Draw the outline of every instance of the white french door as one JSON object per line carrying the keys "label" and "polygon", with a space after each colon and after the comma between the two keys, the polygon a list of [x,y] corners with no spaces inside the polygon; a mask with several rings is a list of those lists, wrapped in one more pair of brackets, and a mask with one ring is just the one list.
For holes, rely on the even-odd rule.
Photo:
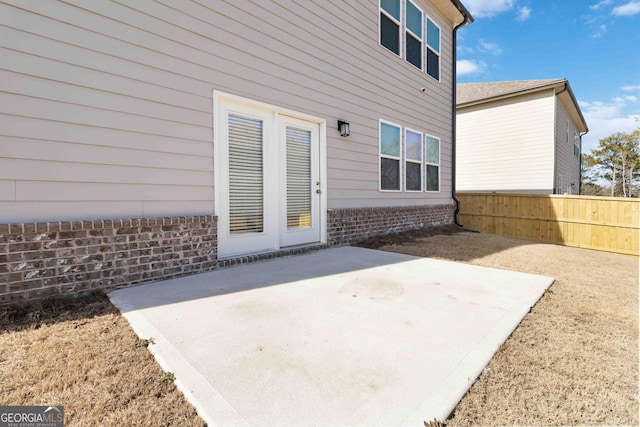
{"label": "white french door", "polygon": [[284,116],[279,116],[280,131],[279,142],[282,148],[280,162],[280,192],[280,224],[279,229],[281,246],[288,246],[320,241],[319,210],[320,195],[319,164],[318,156],[319,126],[315,123]]}
{"label": "white french door", "polygon": [[321,241],[321,210],[320,147],[320,123],[310,120],[281,113],[263,106],[234,100],[219,99],[216,105],[215,128],[215,147],[216,209],[218,216],[218,255],[222,258],[279,249],[284,247]]}

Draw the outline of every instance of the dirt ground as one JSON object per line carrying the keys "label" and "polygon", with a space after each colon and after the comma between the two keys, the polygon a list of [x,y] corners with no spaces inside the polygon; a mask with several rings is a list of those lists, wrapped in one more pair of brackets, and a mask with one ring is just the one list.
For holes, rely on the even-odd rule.
{"label": "dirt ground", "polygon": [[469,232],[421,237],[419,232],[412,232],[408,240],[398,235],[367,242],[366,246],[411,255],[436,258],[555,277],[555,282],[500,349],[479,378],[459,404],[446,424],[451,426],[486,425],[639,425],[638,378],[638,298],[639,258],[582,249],[552,245]]}
{"label": "dirt ground", "polygon": [[[364,246],[419,256],[424,256],[552,276],[556,281],[502,347],[458,406],[445,425],[638,425],[638,258],[472,233],[459,233],[452,227],[425,232],[412,232],[368,241]],[[104,425],[203,426],[203,422],[171,381],[162,381],[164,373],[124,319],[102,294],[87,299],[35,305],[18,309],[0,309],[0,405],[64,405],[66,426]]]}
{"label": "dirt ground", "polygon": [[63,405],[65,426],[111,426],[115,427],[136,425],[157,426],[204,426],[205,424],[171,381],[161,381],[164,373],[151,354],[143,345],[136,346],[137,337],[125,319],[104,295],[97,294],[92,297],[71,301],[35,305],[19,309],[0,309],[0,405]]}

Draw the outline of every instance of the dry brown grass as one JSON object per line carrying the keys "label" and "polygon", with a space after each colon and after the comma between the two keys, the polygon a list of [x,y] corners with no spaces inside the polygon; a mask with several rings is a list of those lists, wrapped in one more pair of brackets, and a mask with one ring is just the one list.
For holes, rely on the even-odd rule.
{"label": "dry brown grass", "polygon": [[163,371],[146,348],[135,346],[136,336],[127,322],[105,296],[97,295],[87,299],[35,305],[21,309],[2,309],[0,315],[0,405],[65,405],[65,426],[122,426],[137,425],[160,426],[203,426],[204,424],[173,383],[161,381]]}
{"label": "dry brown grass", "polygon": [[[390,236],[368,243],[384,250],[554,276],[556,281],[499,351],[459,405],[446,425],[638,425],[638,259],[605,253],[470,233],[452,233],[451,228],[437,231],[448,235],[434,235],[414,232],[400,236]],[[199,426],[205,425],[172,382],[161,382],[162,370],[146,348],[135,346],[136,336],[126,321],[103,295],[87,299],[0,311],[0,405],[64,405],[66,426],[174,425]]]}
{"label": "dry brown grass", "polygon": [[499,268],[552,276],[556,281],[500,349],[446,423],[451,426],[488,425],[639,425],[638,384],[638,258],[562,246],[535,243],[484,234],[460,233],[447,236],[408,239],[388,239],[379,249],[419,256],[437,258]]}

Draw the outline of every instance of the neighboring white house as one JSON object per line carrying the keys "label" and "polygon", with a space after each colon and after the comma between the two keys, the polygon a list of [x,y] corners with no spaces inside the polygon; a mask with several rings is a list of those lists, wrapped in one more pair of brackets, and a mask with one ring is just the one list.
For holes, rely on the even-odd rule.
{"label": "neighboring white house", "polygon": [[579,194],[581,168],[580,164],[581,138],[589,129],[567,79],[549,79],[478,83],[463,83],[457,85],[457,123],[456,190],[462,192],[497,192],[549,194],[558,193]]}
{"label": "neighboring white house", "polygon": [[[459,0],[273,1],[223,0],[143,1],[0,1],[0,282],[9,295],[6,300],[42,295],[139,282],[159,277],[171,277],[219,267],[224,259],[290,250],[297,247],[347,244],[375,234],[454,222],[452,149],[455,71],[455,30],[473,20]],[[347,122],[349,129],[338,130],[338,122]]]}

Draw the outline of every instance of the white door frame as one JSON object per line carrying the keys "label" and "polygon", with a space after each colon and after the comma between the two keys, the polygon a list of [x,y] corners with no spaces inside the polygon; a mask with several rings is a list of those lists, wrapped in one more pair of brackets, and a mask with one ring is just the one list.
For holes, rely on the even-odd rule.
{"label": "white door frame", "polygon": [[[326,243],[326,212],[327,208],[326,175],[326,120],[313,116],[227,93],[213,89],[213,104],[214,192],[214,214],[218,216],[218,256],[222,259],[257,252],[281,249],[279,218],[286,214],[282,212],[275,218],[265,218],[265,235],[258,247],[254,247],[245,251],[243,241],[248,242],[252,236],[229,236],[228,227],[228,211],[227,200],[228,182],[226,166],[226,160],[228,156],[228,147],[225,143],[227,127],[226,120],[226,114],[230,109],[239,113],[251,112],[258,117],[273,117],[273,123],[278,124],[278,114],[318,124],[319,148],[318,171],[320,183],[319,187],[320,193],[318,211],[320,234],[320,243]],[[264,137],[277,141],[279,131],[278,126],[267,126],[264,130]],[[278,185],[274,188],[267,188],[266,191],[273,196],[271,200],[279,206],[278,210],[282,210],[282,203],[277,193],[282,186]],[[270,153],[265,153],[267,157],[277,156],[271,166],[279,164],[277,160],[282,157],[281,151]],[[281,180],[281,174],[276,174]]]}
{"label": "white door frame", "polygon": [[[316,212],[312,217],[313,222],[309,229],[302,228],[298,229],[288,229],[287,224],[287,197],[280,196],[280,217],[279,215],[280,224],[279,229],[281,246],[291,246],[312,241],[320,241],[320,232],[319,197],[322,192],[319,181],[320,177],[318,168],[319,164],[319,127],[318,123],[298,119],[286,116],[282,114],[278,114],[278,141],[283,143],[280,152],[280,157],[279,161],[280,169],[280,187],[286,196],[287,176],[286,143],[286,130],[288,127],[305,130],[310,132],[311,142],[311,168],[310,172],[311,186],[309,190],[311,197],[311,213]],[[316,194],[316,190],[321,192]]]}

